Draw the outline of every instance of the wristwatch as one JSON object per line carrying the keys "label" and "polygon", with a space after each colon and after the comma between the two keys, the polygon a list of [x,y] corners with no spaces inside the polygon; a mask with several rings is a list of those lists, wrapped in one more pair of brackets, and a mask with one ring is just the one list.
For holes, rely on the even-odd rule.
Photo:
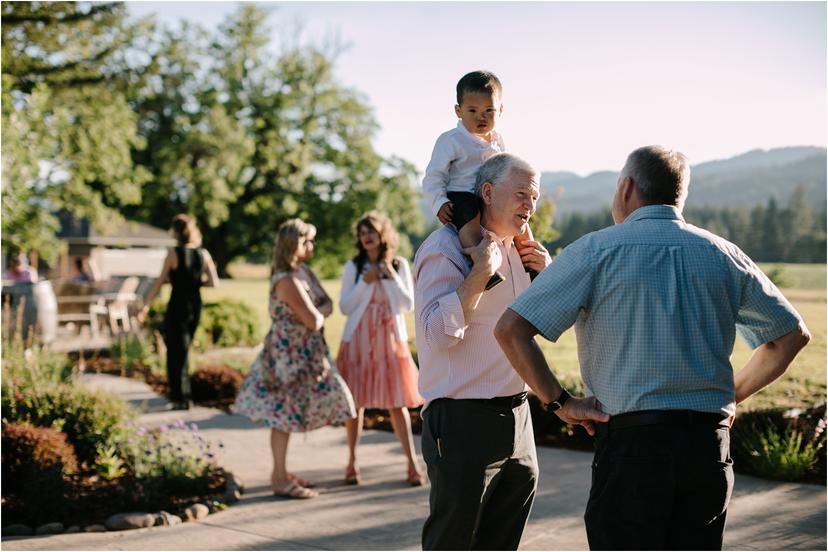
{"label": "wristwatch", "polygon": [[572,396],[563,387],[561,393],[556,400],[550,402],[543,405],[544,409],[548,412],[555,412],[561,409],[564,405]]}

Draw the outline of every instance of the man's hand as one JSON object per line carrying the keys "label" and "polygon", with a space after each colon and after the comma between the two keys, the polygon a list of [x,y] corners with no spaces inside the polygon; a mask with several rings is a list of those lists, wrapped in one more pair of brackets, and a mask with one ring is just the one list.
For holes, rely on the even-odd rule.
{"label": "man's hand", "polygon": [[470,256],[473,262],[473,271],[484,272],[487,278],[492,276],[502,263],[502,255],[499,248],[490,235],[486,232],[478,245],[463,249],[463,253]]}
{"label": "man's hand", "polygon": [[443,224],[447,224],[452,222],[453,218],[453,203],[449,201],[444,203],[440,208],[437,214],[438,220]]}
{"label": "man's hand", "polygon": [[610,416],[601,411],[599,401],[594,397],[577,398],[573,397],[568,400],[555,414],[566,423],[576,425],[582,425],[591,436],[595,436],[595,422],[599,422],[604,423],[609,421]]}
{"label": "man's hand", "polygon": [[551,262],[551,257],[545,247],[539,242],[532,240],[526,240],[517,244],[517,249],[524,267],[539,273],[543,271]]}
{"label": "man's hand", "polygon": [[375,266],[371,266],[371,267],[367,269],[363,277],[364,283],[370,284],[380,279],[380,273],[379,269]]}

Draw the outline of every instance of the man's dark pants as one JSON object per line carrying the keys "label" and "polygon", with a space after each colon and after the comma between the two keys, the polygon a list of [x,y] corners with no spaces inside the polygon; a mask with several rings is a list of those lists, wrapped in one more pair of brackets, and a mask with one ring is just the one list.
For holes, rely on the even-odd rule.
{"label": "man's dark pants", "polygon": [[612,423],[599,425],[592,471],[592,485],[585,515],[586,529],[591,550],[721,550],[728,505],[733,486],[733,476],[729,429],[713,422],[700,422],[696,420],[632,426],[614,429]]}
{"label": "man's dark pants", "polygon": [[517,550],[535,495],[538,472],[536,452],[528,403],[524,400],[519,406],[499,405],[481,400],[437,399],[430,404],[423,415],[422,449],[431,483],[430,500],[430,514],[423,527],[422,544],[424,550]]}

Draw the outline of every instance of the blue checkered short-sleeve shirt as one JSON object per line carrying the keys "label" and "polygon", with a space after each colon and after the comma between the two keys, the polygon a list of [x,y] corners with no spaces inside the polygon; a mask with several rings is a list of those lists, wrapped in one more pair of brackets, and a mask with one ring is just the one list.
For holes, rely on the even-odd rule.
{"label": "blue checkered short-sleeve shirt", "polygon": [[735,413],[733,370],[730,359],[737,331],[753,349],[792,331],[802,319],[780,291],[737,246],[707,231],[685,223],[678,209],[664,205],[651,205],[637,209],[623,223],[585,236],[565,248],[510,308],[535,326],[545,338],[554,341],[574,323],[583,382],[599,400],[608,414],[657,409],[686,409],[730,415]]}

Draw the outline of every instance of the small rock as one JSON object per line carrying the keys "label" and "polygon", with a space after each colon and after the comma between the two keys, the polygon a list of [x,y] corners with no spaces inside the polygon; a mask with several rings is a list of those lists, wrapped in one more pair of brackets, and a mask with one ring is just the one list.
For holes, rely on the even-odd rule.
{"label": "small rock", "polygon": [[155,522],[155,526],[171,526],[176,525],[182,523],[182,519],[178,516],[170,514],[171,513],[164,511],[160,511],[156,516]]}
{"label": "small rock", "polygon": [[73,525],[68,528],[64,531],[64,534],[80,533],[80,527],[77,525]]}
{"label": "small rock", "polygon": [[239,488],[234,486],[228,486],[222,497],[224,502],[229,504],[237,502],[241,499],[241,492]]}
{"label": "small rock", "polygon": [[170,527],[171,526],[177,525],[183,523],[183,522],[182,518],[176,515],[169,514],[165,517],[167,518],[167,523]]}
{"label": "small rock", "polygon": [[87,526],[82,530],[85,532],[106,532],[107,530],[106,526],[101,524],[96,524]]}
{"label": "small rock", "polygon": [[126,530],[151,527],[156,523],[156,516],[152,514],[144,512],[128,512],[112,515],[106,520],[105,525],[108,530]]}
{"label": "small rock", "polygon": [[185,509],[184,516],[187,521],[189,521],[201,519],[209,515],[209,510],[207,506],[203,504],[198,503],[192,505]]}
{"label": "small rock", "polygon": [[40,526],[36,529],[35,534],[38,535],[59,534],[64,532],[64,525],[59,522],[52,522]]}
{"label": "small rock", "polygon": [[12,524],[2,528],[2,536],[30,536],[34,534],[34,530],[29,526],[22,524]]}

